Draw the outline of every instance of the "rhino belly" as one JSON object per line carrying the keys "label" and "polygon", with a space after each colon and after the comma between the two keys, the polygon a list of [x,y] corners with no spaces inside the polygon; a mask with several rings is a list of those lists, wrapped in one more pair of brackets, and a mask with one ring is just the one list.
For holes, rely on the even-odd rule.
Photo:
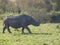
{"label": "rhino belly", "polygon": [[9,21],[9,25],[14,28],[20,28],[21,26],[22,25],[18,22],[12,22],[14,21],[10,22]]}
{"label": "rhino belly", "polygon": [[11,27],[16,28],[20,28],[22,26],[15,24],[14,25],[10,25]]}
{"label": "rhino belly", "polygon": [[10,27],[16,28],[20,28],[22,26],[17,24],[13,24],[9,26],[12,26]]}

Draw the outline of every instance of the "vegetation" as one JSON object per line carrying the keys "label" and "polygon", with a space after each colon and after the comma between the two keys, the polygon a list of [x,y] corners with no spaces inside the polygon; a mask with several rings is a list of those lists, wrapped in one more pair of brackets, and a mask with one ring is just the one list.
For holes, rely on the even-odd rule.
{"label": "vegetation", "polygon": [[56,27],[60,24],[56,23],[55,25],[55,23],[51,23],[41,24],[40,26],[36,27],[35,27],[31,25],[29,26],[32,32],[32,34],[28,34],[28,32],[25,28],[25,34],[21,34],[21,29],[20,27],[19,29],[20,31],[16,31],[18,30],[14,31],[16,30],[10,27],[12,32],[11,34],[7,32],[7,29],[3,35],[2,30],[3,26],[1,25],[3,25],[1,20],[0,23],[0,25],[1,23],[0,28],[0,45],[60,45],[60,27],[58,28]]}
{"label": "vegetation", "polygon": [[[38,20],[42,22],[50,22],[51,21],[51,18],[52,16],[57,15],[58,16],[58,13],[55,13],[55,12],[60,12],[59,6],[60,7],[60,3],[59,3],[59,0],[14,0],[13,2],[12,0],[0,0],[0,14],[9,13],[10,14],[10,13],[18,13],[18,14],[22,14],[22,11],[24,13],[32,16],[35,17]],[[60,16],[56,18],[59,18]],[[60,19],[57,19],[60,20]],[[60,14],[60,13],[59,14]]]}
{"label": "vegetation", "polygon": [[[60,0],[12,0],[14,1],[10,0],[0,0],[0,45],[60,45]],[[21,34],[21,29],[20,27],[19,29],[20,31],[18,31],[10,27],[12,32],[11,34],[7,32],[7,29],[5,34],[2,33],[3,26],[3,22],[4,18],[11,15],[14,16],[20,15],[21,14],[27,14],[33,16],[35,18],[37,18],[35,19],[41,21],[41,22],[40,26],[36,27],[35,27],[31,25],[29,26],[32,32],[32,34],[29,34],[27,30],[25,29],[26,34],[25,32],[25,34]],[[50,23],[51,22],[53,23]]]}

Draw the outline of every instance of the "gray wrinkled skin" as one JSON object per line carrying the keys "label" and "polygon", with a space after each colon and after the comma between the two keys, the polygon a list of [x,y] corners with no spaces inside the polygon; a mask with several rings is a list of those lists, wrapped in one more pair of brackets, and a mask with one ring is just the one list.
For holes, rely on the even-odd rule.
{"label": "gray wrinkled skin", "polygon": [[22,15],[13,17],[14,16],[7,17],[4,21],[3,33],[5,33],[5,29],[7,29],[10,34],[11,32],[9,28],[10,26],[17,29],[18,28],[22,27],[22,33],[24,33],[24,29],[26,28],[29,32],[30,34],[31,32],[28,26],[29,25],[39,26],[40,23],[30,16],[29,16],[25,14]]}

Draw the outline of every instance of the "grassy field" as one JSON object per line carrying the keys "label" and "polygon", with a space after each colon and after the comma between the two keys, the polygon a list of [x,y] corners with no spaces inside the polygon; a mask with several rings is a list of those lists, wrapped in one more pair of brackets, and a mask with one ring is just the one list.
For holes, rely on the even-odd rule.
{"label": "grassy field", "polygon": [[8,30],[6,30],[4,35],[2,32],[3,25],[1,19],[0,21],[0,45],[60,45],[60,28],[57,28],[57,25],[60,25],[58,23],[54,24],[56,23],[51,23],[41,24],[40,26],[36,27],[35,27],[31,25],[29,26],[32,32],[32,34],[28,34],[28,32],[25,28],[25,34],[21,34],[21,29],[20,27],[19,29],[20,31],[15,31],[15,29],[14,29],[10,27],[10,28],[12,32],[11,34],[6,31]]}

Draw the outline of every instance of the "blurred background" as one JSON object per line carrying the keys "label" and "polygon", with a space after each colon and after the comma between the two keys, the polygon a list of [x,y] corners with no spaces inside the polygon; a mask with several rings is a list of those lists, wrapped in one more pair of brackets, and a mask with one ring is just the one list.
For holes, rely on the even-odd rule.
{"label": "blurred background", "polygon": [[13,16],[23,14],[31,15],[32,16],[37,20],[41,21],[43,23],[47,23],[45,22],[50,23],[54,23],[52,22],[56,23],[60,23],[60,0],[0,0],[0,20],[3,20],[6,16],[13,15]]}

